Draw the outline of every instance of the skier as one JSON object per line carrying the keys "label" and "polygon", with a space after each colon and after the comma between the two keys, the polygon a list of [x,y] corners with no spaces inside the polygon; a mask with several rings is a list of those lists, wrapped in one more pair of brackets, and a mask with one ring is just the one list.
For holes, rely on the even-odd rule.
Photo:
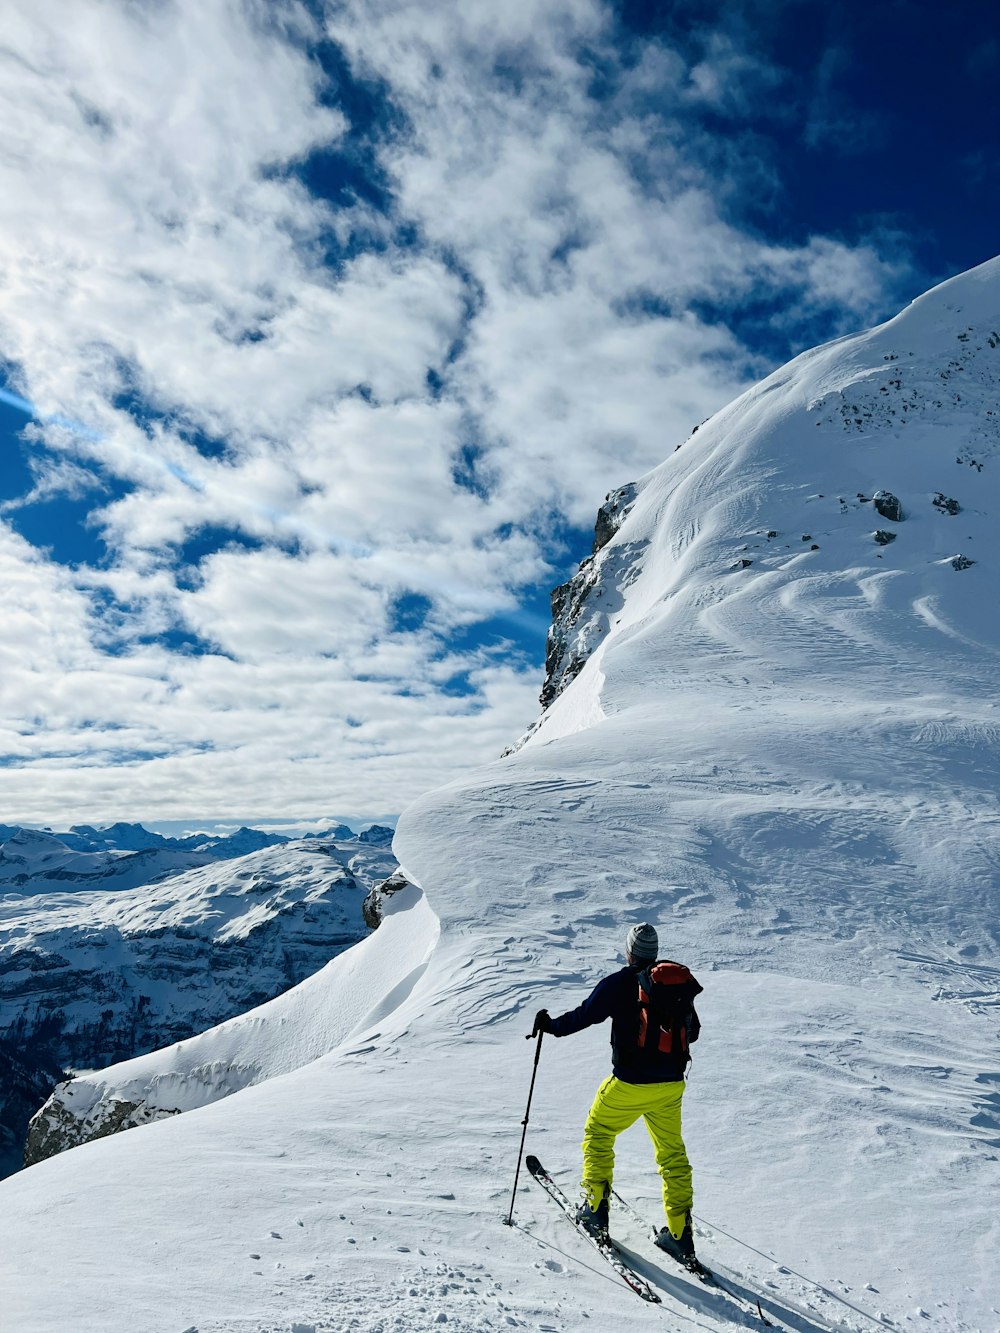
{"label": "skier", "polygon": [[626,967],[603,979],[579,1007],[553,1019],[545,1008],[536,1014],[532,1036],[542,1031],[562,1038],[611,1018],[612,1075],[600,1085],[586,1122],[583,1141],[582,1201],[576,1219],[595,1235],[607,1234],[616,1136],[643,1117],[654,1146],[667,1224],[660,1231],[656,1243],[679,1262],[690,1264],[696,1260],[690,1214],[693,1204],[692,1172],[681,1134],[681,1106],[689,1043],[697,1039],[701,1027],[692,1001],[703,989],[684,965],[658,960],[658,936],[652,924],[633,925],[626,934]]}

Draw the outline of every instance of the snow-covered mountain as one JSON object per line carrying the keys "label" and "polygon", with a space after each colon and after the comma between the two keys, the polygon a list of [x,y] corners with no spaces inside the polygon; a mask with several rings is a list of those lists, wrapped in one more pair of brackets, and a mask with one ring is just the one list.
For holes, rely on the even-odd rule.
{"label": "snow-covered mountain", "polygon": [[211,852],[163,847],[148,847],[134,852],[114,848],[78,850],[70,846],[59,836],[28,829],[19,829],[0,844],[0,893],[34,894],[90,888],[101,890],[129,889],[186,870],[201,866],[215,859]]}
{"label": "snow-covered mountain", "polygon": [[[180,838],[166,836],[147,829],[139,823],[118,822],[99,829],[89,825],[74,825],[66,831],[28,829],[18,825],[0,825],[0,844],[19,839],[23,847],[34,840],[39,848],[47,838],[74,851],[83,853],[136,852],[159,850],[198,853],[202,863],[208,859],[228,859],[267,847],[285,845],[300,838],[244,826],[229,834],[192,833]],[[335,824],[324,830],[303,834],[305,840],[346,841],[354,839],[368,843],[389,844],[394,830],[374,823],[357,835],[347,824]]]}
{"label": "snow-covered mountain", "polygon": [[[267,1000],[301,981],[367,933],[362,907],[366,895],[396,868],[389,848],[356,840],[285,844],[224,861],[205,856],[199,868],[167,876],[163,859],[196,855],[161,849],[132,853],[72,853],[50,835],[21,831],[0,848],[0,870],[22,863],[30,871],[16,893],[0,893],[0,995],[4,1004],[0,1036],[19,1056],[0,1076],[0,1101],[8,1170],[19,1164],[29,1114],[37,1110],[52,1088],[52,1070],[99,1068],[148,1049],[181,1040]],[[31,1158],[47,1155],[74,1140],[63,1116],[49,1124],[44,1118],[29,1147]],[[143,882],[142,865],[160,876]],[[45,1088],[29,1108],[29,1096]]]}
{"label": "snow-covered mountain", "polygon": [[[698,1250],[786,1330],[998,1329],[996,1172],[1000,1132],[996,677],[1000,624],[991,579],[1000,559],[1000,260],[937,287],[883,327],[807,353],[742,396],[610,506],[593,558],[557,604],[544,718],[516,752],[418,801],[401,819],[393,848],[413,885],[388,903],[383,927],[279,1003],[205,1035],[199,1047],[145,1057],[141,1086],[204,1066],[256,1060],[274,1075],[212,1103],[49,1159],[1,1184],[7,1320],[13,1333],[121,1333],[431,1329],[729,1328],[750,1318],[721,1294],[686,1280],[620,1212],[611,1225],[664,1300],[660,1309],[636,1300],[522,1175],[513,1228],[505,1228],[531,1073],[530,1019],[536,1007],[571,1008],[618,959],[626,926],[643,917],[659,925],[662,952],[686,960],[702,982],[702,1035],[685,1100],[686,1136],[695,1171]],[[527,1143],[572,1192],[584,1114],[609,1061],[604,1030],[543,1042]],[[615,1185],[655,1220],[660,1189],[647,1137],[637,1128],[619,1139]],[[288,1031],[306,1033],[302,1047],[277,1063]]]}

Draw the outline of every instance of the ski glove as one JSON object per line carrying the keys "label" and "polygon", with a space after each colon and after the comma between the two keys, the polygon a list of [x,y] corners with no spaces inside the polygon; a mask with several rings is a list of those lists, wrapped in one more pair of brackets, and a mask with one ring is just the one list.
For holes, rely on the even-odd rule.
{"label": "ski glove", "polygon": [[540,1033],[553,1033],[554,1031],[552,1020],[547,1010],[543,1008],[537,1012],[534,1020],[534,1024],[531,1035],[533,1037]]}

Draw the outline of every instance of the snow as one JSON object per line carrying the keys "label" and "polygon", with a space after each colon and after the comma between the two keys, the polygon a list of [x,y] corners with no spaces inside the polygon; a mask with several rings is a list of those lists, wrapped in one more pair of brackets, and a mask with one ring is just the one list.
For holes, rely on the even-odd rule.
{"label": "snow", "polygon": [[218,941],[240,940],[293,903],[311,904],[321,901],[332,885],[347,874],[358,877],[360,896],[395,868],[392,856],[367,853],[353,843],[339,844],[302,842],[219,861],[131,889],[69,885],[60,893],[46,887],[42,893],[0,895],[0,930],[7,945],[26,944],[45,936],[54,948],[70,948],[86,929],[115,931],[126,937],[141,936],[155,930],[193,931]]}
{"label": "snow", "polygon": [[[437,920],[419,891],[410,885],[387,902],[382,927],[297,986],[270,1001],[188,1040],[74,1079],[62,1096],[67,1109],[83,1120],[93,1120],[103,1107],[115,1101],[142,1102],[149,1111],[173,1114],[188,1111],[307,1064],[346,1042],[357,1027],[369,1028],[382,1012],[395,1007],[416,982],[438,935]],[[401,977],[387,996],[383,978]]]}
{"label": "snow", "polygon": [[[651,1308],[630,1294],[522,1171],[513,1229],[504,1227],[532,1070],[531,1014],[571,1008],[619,959],[626,926],[646,918],[659,926],[662,952],[688,963],[701,982],[703,1032],[685,1099],[686,1140],[694,1164],[698,1250],[788,1330],[1000,1330],[996,1188],[1000,1135],[996,662],[1000,641],[996,604],[1000,265],[997,260],[932,291],[884,327],[801,356],[718,415],[646,479],[602,566],[616,610],[587,665],[519,751],[422,798],[401,818],[393,848],[416,888],[396,898],[380,931],[272,1005],[136,1064],[145,1086],[155,1077],[255,1063],[262,1076],[234,1095],[50,1159],[0,1184],[4,1333],[191,1333],[530,1329],[731,1328],[734,1307],[674,1268],[615,1213],[612,1224],[665,1303]],[[543,1044],[526,1140],[567,1191],[574,1192],[583,1116],[609,1062],[605,1029]],[[660,1192],[648,1140],[639,1126],[620,1139],[615,1184],[653,1222]],[[869,498],[880,488],[900,496],[904,521],[877,519]],[[938,492],[961,502],[957,516],[933,506]],[[942,561],[962,551],[977,562],[960,572]],[[898,539],[881,548],[870,534],[889,525]]]}
{"label": "snow", "polygon": [[69,847],[57,836],[33,830],[19,829],[0,846],[0,900],[13,894],[32,895],[48,892],[66,892],[75,888],[121,890],[147,884],[158,878],[202,865],[211,859],[210,853],[168,848],[146,849],[136,852],[120,849],[81,851]]}

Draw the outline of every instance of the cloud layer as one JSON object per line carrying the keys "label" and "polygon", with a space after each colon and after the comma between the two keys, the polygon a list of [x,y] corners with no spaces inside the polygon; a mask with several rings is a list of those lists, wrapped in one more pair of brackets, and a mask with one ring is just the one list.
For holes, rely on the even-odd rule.
{"label": "cloud layer", "polygon": [[[732,208],[750,165],[724,151],[748,105],[773,95],[782,75],[717,34],[696,58],[618,31],[609,8],[589,0],[340,3],[319,14],[300,5],[181,0],[165,5],[8,4],[0,92],[5,139],[0,158],[0,349],[7,389],[33,402],[38,419],[23,435],[33,481],[0,509],[5,610],[1,792],[5,819],[379,817],[501,748],[534,717],[545,631],[537,594],[559,580],[606,490],[647,471],[768,364],[747,328],[748,310],[772,340],[813,341],[882,315],[901,271],[870,242],[758,234]],[[104,553],[73,564],[19,535],[18,515],[89,496],[88,526]]]}

